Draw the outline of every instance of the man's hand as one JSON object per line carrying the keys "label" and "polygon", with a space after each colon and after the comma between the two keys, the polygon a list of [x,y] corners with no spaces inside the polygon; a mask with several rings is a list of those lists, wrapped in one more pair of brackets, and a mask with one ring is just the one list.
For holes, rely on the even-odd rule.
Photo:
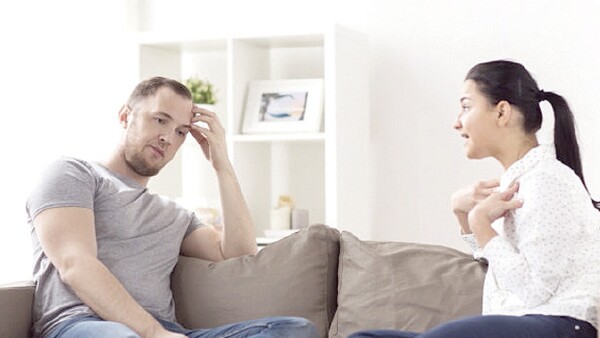
{"label": "man's hand", "polygon": [[490,225],[499,218],[504,216],[509,211],[523,206],[523,200],[513,198],[519,188],[519,184],[515,183],[503,192],[494,192],[482,201],[478,203],[468,214],[468,222],[471,230],[474,234],[479,244],[482,248],[494,237],[498,234]]}
{"label": "man's hand", "polygon": [[[201,147],[205,157],[209,160],[216,171],[227,169],[231,166],[227,153],[227,149],[225,139],[225,131],[217,115],[213,112],[194,106],[192,109],[193,116],[190,122],[191,128],[190,133],[196,140]],[[207,128],[197,125],[196,122],[206,122]]]}

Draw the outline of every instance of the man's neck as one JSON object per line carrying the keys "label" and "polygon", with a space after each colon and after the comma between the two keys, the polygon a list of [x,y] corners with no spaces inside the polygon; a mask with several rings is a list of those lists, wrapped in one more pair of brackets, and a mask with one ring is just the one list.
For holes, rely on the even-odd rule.
{"label": "man's neck", "polygon": [[105,160],[102,163],[105,167],[114,172],[122,176],[130,178],[138,183],[143,186],[146,187],[149,181],[150,177],[140,175],[133,170],[126,162],[124,153],[120,150],[116,150]]}

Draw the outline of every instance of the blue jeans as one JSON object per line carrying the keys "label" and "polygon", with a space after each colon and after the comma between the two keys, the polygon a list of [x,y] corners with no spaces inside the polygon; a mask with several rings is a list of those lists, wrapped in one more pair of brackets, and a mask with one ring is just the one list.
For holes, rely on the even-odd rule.
{"label": "blue jeans", "polygon": [[486,315],[465,318],[443,324],[421,334],[412,332],[389,330],[375,330],[363,331],[352,334],[348,338],[435,338],[543,338],[597,338],[597,331],[590,323],[569,317],[536,315],[516,316]]}
{"label": "blue jeans", "polygon": [[[163,327],[169,331],[179,333],[191,338],[242,338],[246,337],[263,338],[277,337],[302,338],[319,338],[319,334],[313,324],[304,318],[294,317],[268,317],[260,319],[232,324],[210,329],[203,329],[189,330],[174,322],[159,320]],[[44,338],[83,338],[105,337],[116,338],[141,338],[138,334],[123,324],[103,320],[96,316],[79,316],[61,323]]]}

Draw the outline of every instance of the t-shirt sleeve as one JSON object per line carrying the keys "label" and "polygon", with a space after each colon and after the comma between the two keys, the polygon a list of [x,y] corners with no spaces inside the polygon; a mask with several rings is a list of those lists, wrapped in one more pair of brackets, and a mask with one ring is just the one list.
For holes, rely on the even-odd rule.
{"label": "t-shirt sleeve", "polygon": [[206,226],[207,224],[202,221],[197,217],[195,213],[192,212],[191,215],[191,220],[189,225],[186,231],[184,238],[186,237],[195,230],[202,227]]}
{"label": "t-shirt sleeve", "polygon": [[39,180],[33,189],[26,203],[26,209],[30,222],[41,212],[47,209],[62,207],[78,207],[92,209],[94,208],[94,197],[97,179],[89,165],[85,162],[70,158],[62,158],[50,164],[43,172]]}

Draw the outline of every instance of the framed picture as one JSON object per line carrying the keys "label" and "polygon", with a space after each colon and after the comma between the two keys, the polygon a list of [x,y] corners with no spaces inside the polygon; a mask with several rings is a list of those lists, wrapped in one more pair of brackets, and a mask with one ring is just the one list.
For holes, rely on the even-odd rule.
{"label": "framed picture", "polygon": [[295,79],[293,80],[260,80],[250,82],[247,97],[242,129],[242,133],[248,134],[257,133],[316,132],[320,129],[323,111],[323,79]]}

